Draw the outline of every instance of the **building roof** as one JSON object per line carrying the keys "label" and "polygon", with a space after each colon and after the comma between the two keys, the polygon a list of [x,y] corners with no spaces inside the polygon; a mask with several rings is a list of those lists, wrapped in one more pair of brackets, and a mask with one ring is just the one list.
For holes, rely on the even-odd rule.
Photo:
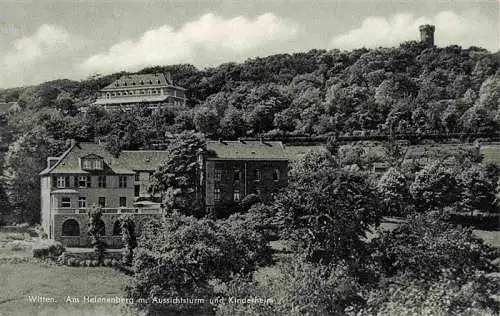
{"label": "building roof", "polygon": [[208,151],[215,155],[206,158],[210,160],[218,160],[216,159],[225,160],[287,160],[282,142],[276,141],[207,141],[206,147]]}
{"label": "building roof", "polygon": [[112,173],[123,174],[132,174],[138,171],[154,171],[158,165],[168,158],[167,151],[122,151],[118,157],[115,157],[102,146],[95,143],[75,143],[63,154],[59,157],[59,161],[49,168],[47,168],[40,173],[40,175],[66,173],[76,173],[85,174],[90,172],[83,170],[80,166],[80,158],[92,154],[102,157],[104,161],[104,168]]}
{"label": "building roof", "polygon": [[121,77],[107,86],[100,90],[105,91],[121,90],[125,88],[146,88],[163,87],[167,86],[177,88],[175,89],[185,90],[184,88],[180,87],[174,85],[171,79],[169,73],[166,78],[163,73],[156,73],[152,74],[137,74],[125,75]]}

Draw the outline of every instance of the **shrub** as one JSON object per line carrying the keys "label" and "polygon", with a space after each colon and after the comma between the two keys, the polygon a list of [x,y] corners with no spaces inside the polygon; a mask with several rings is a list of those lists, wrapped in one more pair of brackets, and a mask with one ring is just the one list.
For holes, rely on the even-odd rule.
{"label": "shrub", "polygon": [[91,262],[91,266],[94,267],[95,267],[99,266],[99,262],[96,260],[92,260]]}
{"label": "shrub", "polygon": [[255,316],[259,315],[296,316],[309,315],[313,316],[332,315],[346,315],[346,310],[356,311],[364,306],[364,301],[360,294],[362,288],[353,277],[349,276],[348,269],[342,266],[328,266],[309,263],[298,257],[276,265],[277,271],[269,274],[252,282],[239,278],[226,283],[222,291],[224,296],[241,298],[246,297],[255,297],[273,300],[265,303],[247,304],[227,304],[218,306],[216,310],[216,316],[245,315]]}
{"label": "shrub", "polygon": [[75,258],[68,258],[67,263],[68,266],[77,266],[78,264],[78,263]]}
{"label": "shrub", "polygon": [[105,265],[103,266],[110,267],[112,264],[112,260],[110,259],[104,259],[103,264]]}
{"label": "shrub", "polygon": [[86,261],[84,260],[82,260],[78,261],[77,259],[78,264],[80,267],[84,267],[86,265]]}
{"label": "shrub", "polygon": [[92,260],[88,259],[86,260],[85,261],[85,266],[87,267],[91,267],[92,265]]}
{"label": "shrub", "polygon": [[[154,297],[208,297],[214,295],[211,281],[218,279],[227,281],[234,274],[250,275],[258,266],[269,258],[265,240],[254,231],[236,219],[218,222],[208,219],[198,219],[181,215],[175,213],[161,221],[145,226],[133,264],[135,276],[131,285],[127,290],[128,297],[150,299]],[[153,314],[204,312],[207,306],[193,305],[166,305],[146,303],[137,307]]]}
{"label": "shrub", "polygon": [[119,264],[118,260],[114,259],[112,259],[111,264],[111,266],[115,267],[119,266]]}
{"label": "shrub", "polygon": [[33,257],[38,258],[49,258],[55,260],[65,251],[65,249],[60,242],[52,241],[41,241],[33,246]]}

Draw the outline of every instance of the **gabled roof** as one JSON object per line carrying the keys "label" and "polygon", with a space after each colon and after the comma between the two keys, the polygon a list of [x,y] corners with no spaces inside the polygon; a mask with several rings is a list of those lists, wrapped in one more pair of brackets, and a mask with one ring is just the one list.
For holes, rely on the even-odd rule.
{"label": "gabled roof", "polygon": [[42,171],[40,175],[67,173],[78,173],[82,174],[89,173],[89,171],[81,169],[80,164],[80,158],[91,155],[100,156],[104,161],[104,167],[108,172],[120,174],[132,174],[138,171],[154,171],[159,164],[168,158],[167,151],[122,151],[118,157],[115,157],[102,146],[95,143],[76,143],[71,146],[60,158],[53,166]]}
{"label": "gabled roof", "polygon": [[[172,86],[173,86],[173,82],[165,77],[162,73],[157,73],[153,74],[137,74],[125,75],[121,77],[117,80],[102,89],[101,91],[106,90],[111,90],[127,88],[142,87]],[[184,88],[176,87],[182,89]]]}
{"label": "gabled roof", "polygon": [[207,141],[207,150],[215,155],[207,157],[207,159],[236,160],[287,160],[282,143],[278,141]]}

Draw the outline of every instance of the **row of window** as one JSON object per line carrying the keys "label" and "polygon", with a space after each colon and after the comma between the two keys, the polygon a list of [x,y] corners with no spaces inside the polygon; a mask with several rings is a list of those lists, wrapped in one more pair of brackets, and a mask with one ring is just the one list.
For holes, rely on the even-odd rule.
{"label": "row of window", "polygon": [[116,92],[106,93],[106,97],[108,98],[116,96],[139,95],[143,95],[160,94],[163,92],[160,90],[155,89],[151,90],[141,90],[129,91],[125,91],[121,92],[121,91]]}
{"label": "row of window", "polygon": [[[117,82],[115,83],[115,87],[119,87],[121,83]],[[140,81],[139,82],[140,85],[144,85],[144,81],[142,80]],[[123,82],[122,86],[126,86],[128,85],[127,82]],[[154,81],[150,80],[147,82],[151,85],[154,83],[152,82]],[[157,84],[161,84],[161,81],[159,80],[156,81]],[[132,83],[133,87],[134,85],[135,87],[136,83],[134,80]]]}
{"label": "row of window", "polygon": [[[76,220],[72,219],[67,219],[69,220],[64,221],[62,225],[62,236],[80,236],[80,226]],[[115,221],[113,225],[113,229],[112,236],[121,236],[121,225],[120,221]],[[104,222],[101,220],[99,220],[96,226],[98,231],[102,237],[106,235]],[[140,231],[137,231],[134,226],[135,233],[140,233]]]}
{"label": "row of window", "polygon": [[89,170],[102,170],[103,168],[103,161],[100,159],[82,159],[81,161],[81,165],[82,169]]}
{"label": "row of window", "polygon": [[[72,207],[71,200],[69,197],[62,197],[61,202],[61,208],[70,208]],[[87,201],[86,197],[79,197],[78,200],[78,208],[86,208],[87,206]],[[104,197],[98,197],[98,206],[103,208],[106,207],[106,198]],[[119,197],[119,207],[126,207],[127,205],[127,197]]]}
{"label": "row of window", "polygon": [[[254,181],[258,182],[262,181],[262,173],[260,169],[255,169],[253,175]],[[214,174],[214,180],[217,181],[221,181],[222,177],[222,169],[215,169]],[[280,179],[280,173],[279,169],[274,169],[272,173],[272,177],[273,181],[279,181]],[[233,175],[233,181],[240,181],[241,174],[240,170],[234,170]]]}
{"label": "row of window", "polygon": [[[233,188],[233,201],[237,202],[241,200],[241,194],[239,186],[237,186]],[[215,187],[214,188],[214,200],[216,201],[220,201],[221,199],[221,188],[217,186]],[[261,190],[257,188],[256,190],[255,188],[255,194],[256,194],[260,196],[261,194]]]}
{"label": "row of window", "polygon": [[[76,187],[83,188],[91,188],[91,180],[90,176],[75,176],[74,179],[73,186],[71,186],[71,176],[52,176],[52,186],[54,187],[63,189],[64,188]],[[118,188],[128,188],[128,176],[118,176]],[[107,177],[103,175],[98,177],[98,181],[97,182],[98,188],[107,188]]]}

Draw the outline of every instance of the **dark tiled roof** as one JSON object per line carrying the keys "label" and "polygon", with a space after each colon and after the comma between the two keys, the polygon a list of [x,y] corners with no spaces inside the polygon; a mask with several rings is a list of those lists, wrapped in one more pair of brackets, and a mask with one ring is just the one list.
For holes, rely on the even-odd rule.
{"label": "dark tiled roof", "polygon": [[206,146],[208,151],[216,155],[207,159],[219,158],[217,159],[252,160],[287,160],[282,143],[277,141],[266,141],[262,142],[258,141],[208,141]]}
{"label": "dark tiled roof", "polygon": [[172,85],[172,82],[169,82],[162,73],[157,73],[153,74],[139,74],[125,75],[120,78],[104,88],[103,90],[124,88],[125,87],[129,88],[134,87],[154,87],[159,86]]}
{"label": "dark tiled roof", "polygon": [[54,164],[51,168],[47,168],[40,173],[42,175],[46,174],[69,173],[88,173],[87,171],[80,168],[80,163],[79,159],[90,154],[101,156],[104,161],[104,168],[108,169],[112,172],[122,174],[131,174],[138,170],[149,171],[154,171],[159,164],[168,158],[166,151],[122,151],[118,157],[115,157],[102,146],[95,143],[76,143],[62,155],[58,163]]}

